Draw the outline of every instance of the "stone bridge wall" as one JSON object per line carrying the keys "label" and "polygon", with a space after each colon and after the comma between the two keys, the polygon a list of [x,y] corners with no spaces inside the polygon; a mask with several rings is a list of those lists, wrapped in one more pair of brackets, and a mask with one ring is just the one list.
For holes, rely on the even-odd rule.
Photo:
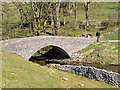
{"label": "stone bridge wall", "polygon": [[[72,54],[72,53],[76,52],[88,46],[96,41],[96,38],[90,38],[74,37],[68,37],[52,36],[36,36],[34,37],[24,38],[14,39],[2,41],[2,51],[13,53],[15,53],[24,57],[28,60],[32,55],[40,49],[50,45],[59,47],[66,51],[70,57]],[[1,41],[0,43],[1,45]]]}
{"label": "stone bridge wall", "polygon": [[103,69],[99,69],[94,67],[80,66],[66,65],[54,64],[50,64],[49,67],[53,67],[61,70],[73,73],[83,76],[84,76],[90,79],[94,79],[100,81],[113,85],[117,85],[120,86],[120,74],[112,72],[111,70],[110,72],[108,71]]}

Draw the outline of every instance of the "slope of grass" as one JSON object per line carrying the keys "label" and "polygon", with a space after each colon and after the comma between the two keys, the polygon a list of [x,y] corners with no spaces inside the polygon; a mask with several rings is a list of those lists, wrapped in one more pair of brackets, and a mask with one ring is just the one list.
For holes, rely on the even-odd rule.
{"label": "slope of grass", "polygon": [[[115,18],[116,17],[117,19],[118,13],[118,3],[116,2],[112,3],[114,2],[101,2],[96,6],[92,4],[94,3],[90,3],[89,14],[89,19],[92,20],[99,20],[97,21],[101,20],[99,21],[106,19],[110,19],[111,18],[112,20],[113,16]],[[78,21],[82,21],[86,20],[85,15],[85,9],[83,8],[78,8],[77,13],[77,15]],[[73,14],[72,16],[68,16],[67,19],[67,21],[75,21],[74,17],[75,19],[75,17]]]}
{"label": "slope of grass", "polygon": [[[118,3],[116,2],[117,3],[107,2],[103,2],[99,3],[97,6],[91,7],[90,6],[89,15],[90,15],[89,18],[91,20],[102,20],[110,18],[108,17],[118,16]],[[79,9],[78,12],[78,16],[77,14],[78,20],[81,20],[79,21],[83,20],[82,21],[85,20],[85,13],[84,9]],[[91,2],[90,5],[92,4]]]}
{"label": "slope of grass", "polygon": [[[118,15],[118,3],[115,3],[111,2],[113,3],[109,2],[103,2],[101,3],[100,3],[98,7],[92,8],[90,14],[90,18],[94,20],[96,19],[100,20],[103,19],[101,20],[105,19],[108,19],[110,17],[113,17]],[[112,15],[113,15],[114,16],[112,16]]]}
{"label": "slope of grass", "polygon": [[[52,68],[48,68],[45,66],[41,66],[37,64],[27,61],[23,58],[22,57],[15,54],[6,53],[2,53],[2,77],[3,81],[2,86],[4,88],[37,88],[68,88],[66,87],[75,88],[115,88],[115,86],[112,86],[102,82],[97,81],[76,75],[72,73],[65,72]],[[68,79],[68,81],[62,80],[61,77],[69,78]],[[85,87],[84,87],[78,84],[85,84]]]}
{"label": "slope of grass", "polygon": [[109,34],[104,36],[104,40],[118,40],[119,38],[118,37],[118,33],[111,33],[113,34]]}
{"label": "slope of grass", "polygon": [[2,87],[2,53],[0,51],[0,90]]}
{"label": "slope of grass", "polygon": [[105,34],[103,39],[106,40],[119,40],[119,36],[120,28],[119,30],[113,33],[109,34]]}
{"label": "slope of grass", "polygon": [[118,53],[119,47],[119,43],[109,43],[105,42],[107,43],[99,42],[97,43],[95,43],[90,46],[89,46],[86,48],[78,52],[79,53],[86,53],[86,56],[83,60],[83,61],[88,60],[86,61],[98,62],[102,62],[100,61],[107,63],[111,63],[118,64],[118,57],[119,51]]}

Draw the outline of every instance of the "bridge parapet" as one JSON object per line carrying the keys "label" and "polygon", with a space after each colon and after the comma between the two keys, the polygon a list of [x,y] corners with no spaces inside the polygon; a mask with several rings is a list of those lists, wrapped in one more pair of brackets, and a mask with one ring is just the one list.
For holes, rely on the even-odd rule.
{"label": "bridge parapet", "polygon": [[[15,53],[24,57],[28,60],[32,55],[40,49],[46,46],[49,46],[50,45],[59,47],[66,51],[70,57],[72,54],[72,53],[76,52],[88,46],[96,41],[96,38],[91,38],[75,37],[70,37],[54,36],[36,36],[34,37],[24,38],[14,39],[2,41],[2,51],[13,53]],[[1,45],[1,41],[0,43]]]}

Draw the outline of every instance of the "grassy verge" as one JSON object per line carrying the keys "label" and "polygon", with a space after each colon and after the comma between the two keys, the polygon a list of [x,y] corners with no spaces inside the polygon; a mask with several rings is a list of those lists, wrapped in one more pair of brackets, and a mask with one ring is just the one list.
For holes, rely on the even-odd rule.
{"label": "grassy verge", "polygon": [[[114,17],[114,15],[117,16],[118,14],[118,3],[108,2],[102,2],[97,5],[98,6],[92,5],[92,3],[90,3],[89,18],[91,20],[99,20],[108,19],[110,17]],[[84,8],[81,8],[77,10],[78,12],[77,16],[78,20],[83,21],[85,20],[85,12]],[[67,20],[72,20],[68,15]],[[73,18],[74,20],[74,17]]]}
{"label": "grassy verge", "polygon": [[105,34],[103,39],[106,40],[119,40],[119,36],[120,28],[119,30],[113,33],[109,34]]}
{"label": "grassy verge", "polygon": [[[115,86],[112,86],[102,82],[97,81],[76,75],[72,73],[65,72],[52,68],[48,68],[45,66],[41,66],[37,64],[27,61],[23,58],[22,57],[15,54],[6,53],[2,53],[2,62],[3,60],[2,67],[2,77],[3,81],[2,86],[4,88],[54,88],[68,88],[66,87],[75,88],[115,88]],[[69,78],[68,79],[67,81],[61,79],[61,77]],[[86,85],[84,87],[80,85],[78,83]]]}
{"label": "grassy verge", "polygon": [[118,33],[112,33],[114,34],[109,34],[104,36],[104,40],[118,40],[119,38],[118,37]]}
{"label": "grassy verge", "polygon": [[86,48],[78,52],[79,53],[85,53],[86,55],[86,57],[82,60],[84,61],[88,60],[87,61],[97,62],[101,62],[101,61],[105,63],[114,64],[118,64],[118,56],[119,52],[118,54],[119,47],[119,43],[109,43],[105,42],[107,43],[100,42],[96,43],[95,43],[90,46],[89,46]]}
{"label": "grassy verge", "polygon": [[1,58],[0,63],[0,90],[2,87],[2,53],[0,51],[0,60]]}

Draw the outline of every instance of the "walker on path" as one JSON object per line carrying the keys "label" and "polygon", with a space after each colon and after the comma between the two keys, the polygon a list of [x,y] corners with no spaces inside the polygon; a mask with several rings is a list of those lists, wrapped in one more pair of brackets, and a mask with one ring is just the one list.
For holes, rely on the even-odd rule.
{"label": "walker on path", "polygon": [[96,34],[97,38],[97,42],[99,42],[100,38],[100,32],[97,32]]}

